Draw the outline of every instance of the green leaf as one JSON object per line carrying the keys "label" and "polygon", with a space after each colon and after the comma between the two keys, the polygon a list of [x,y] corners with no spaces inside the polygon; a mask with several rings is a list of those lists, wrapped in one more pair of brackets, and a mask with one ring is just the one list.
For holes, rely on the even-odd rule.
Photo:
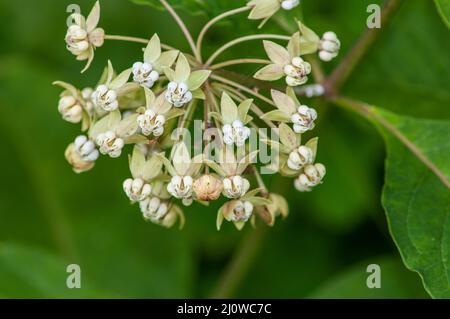
{"label": "green leaf", "polygon": [[442,18],[445,24],[450,28],[450,0],[435,0],[435,3],[437,7],[438,11]]}
{"label": "green leaf", "polygon": [[[382,201],[386,211],[391,233],[398,247],[407,267],[419,273],[428,292],[435,298],[450,298],[450,193],[449,188],[450,164],[448,160],[450,152],[450,121],[426,120],[398,116],[389,112],[376,109],[373,113],[380,119],[386,121],[388,126],[394,128],[396,136],[385,129],[386,125],[381,128],[387,144],[388,156],[386,163],[386,178]],[[409,145],[408,149],[405,144]]]}
{"label": "green leaf", "polygon": [[[345,88],[346,94],[374,105],[380,105],[394,112],[416,117],[437,118],[450,118],[450,107],[444,107],[450,105],[450,90],[448,84],[450,80],[450,60],[445,52],[450,52],[449,31],[439,18],[433,1],[410,0],[403,3],[392,22],[383,29],[383,36],[358,68]],[[343,46],[341,52],[345,52],[345,40],[342,40]],[[405,33],[414,34],[414,37],[405,37]],[[342,30],[338,35],[350,32],[347,30]],[[424,63],[424,61],[433,61],[433,63]],[[419,68],[422,72],[416,72]],[[348,15],[348,12],[342,14]]]}

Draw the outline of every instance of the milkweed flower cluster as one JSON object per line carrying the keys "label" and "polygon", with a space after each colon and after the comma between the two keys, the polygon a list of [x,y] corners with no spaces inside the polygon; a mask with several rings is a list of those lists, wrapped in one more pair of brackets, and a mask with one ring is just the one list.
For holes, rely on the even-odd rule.
{"label": "milkweed flower cluster", "polygon": [[[108,62],[97,84],[81,89],[66,82],[58,81],[53,83],[63,89],[58,104],[58,111],[64,120],[73,124],[80,124],[82,134],[74,138],[65,151],[65,157],[76,173],[91,171],[100,156],[118,158],[131,151],[129,158],[130,175],[125,178],[122,187],[125,195],[131,203],[138,206],[145,220],[166,227],[185,224],[184,208],[196,203],[207,205],[214,201],[223,201],[217,213],[216,225],[219,230],[225,220],[232,223],[240,230],[249,222],[255,226],[258,220],[273,226],[277,217],[286,217],[289,211],[287,202],[281,194],[272,193],[265,185],[260,172],[263,167],[269,172],[292,178],[295,188],[301,192],[309,192],[322,183],[326,173],[325,165],[317,162],[318,137],[304,141],[303,135],[312,131],[316,125],[318,114],[314,108],[299,102],[297,89],[308,82],[313,69],[305,56],[317,53],[321,60],[329,61],[338,55],[340,43],[335,33],[328,31],[321,37],[299,21],[297,33],[276,38],[287,40],[287,45],[267,40],[262,40],[262,46],[270,61],[247,80],[257,84],[249,88],[243,80],[241,84],[217,72],[226,65],[246,63],[247,59],[237,59],[219,66],[212,64],[221,51],[204,63],[201,50],[201,40],[196,44],[187,36],[193,52],[183,52],[163,44],[157,34],[151,35],[148,40],[130,37],[108,36],[98,25],[100,21],[100,5],[97,1],[87,18],[78,13],[71,16],[73,23],[68,29],[66,39],[67,49],[81,61],[88,60],[84,71],[88,69],[94,59],[94,51],[109,39],[129,41],[145,44],[142,59],[131,61],[121,71]],[[261,26],[280,10],[290,11],[300,4],[300,0],[251,0],[245,8],[236,11],[250,11],[249,20],[262,20]],[[191,123],[201,113],[202,129],[215,131],[214,138],[209,139],[202,135],[200,151],[185,138],[174,133],[181,130],[190,133]],[[268,164],[260,160],[260,150],[265,147],[270,148],[277,156],[277,160]],[[267,86],[263,81],[278,82],[267,92],[257,88],[258,82]],[[322,86],[316,83],[308,90],[306,96],[314,96]],[[261,132],[261,122],[273,129],[270,135]],[[180,20],[174,11],[170,13]]]}

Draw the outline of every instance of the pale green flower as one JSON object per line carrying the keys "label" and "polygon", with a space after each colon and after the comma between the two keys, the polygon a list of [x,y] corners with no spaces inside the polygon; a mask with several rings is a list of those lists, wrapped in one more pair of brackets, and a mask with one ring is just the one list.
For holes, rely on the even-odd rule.
{"label": "pale green flower", "polygon": [[82,71],[82,73],[86,71],[93,61],[95,48],[103,46],[105,33],[103,29],[97,27],[100,17],[100,3],[97,1],[91,11],[87,18],[78,13],[71,14],[73,24],[69,27],[65,38],[68,50],[76,56],[77,60],[82,61],[87,60],[87,63],[85,67]]}

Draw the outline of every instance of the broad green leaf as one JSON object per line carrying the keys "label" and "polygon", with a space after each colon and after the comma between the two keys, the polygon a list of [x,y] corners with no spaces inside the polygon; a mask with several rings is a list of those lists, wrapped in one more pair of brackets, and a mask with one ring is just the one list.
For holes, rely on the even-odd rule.
{"label": "broad green leaf", "polygon": [[435,0],[435,1],[438,11],[442,18],[445,24],[450,28],[450,0]]}
{"label": "broad green leaf", "polygon": [[[450,121],[426,120],[398,116],[392,113],[376,109],[374,114],[384,120],[395,129],[410,146],[409,148],[384,127],[381,129],[386,140],[388,156],[386,163],[386,178],[382,201],[386,211],[391,233],[398,247],[407,267],[419,273],[428,292],[435,298],[450,298],[450,193],[449,189],[450,165],[449,159],[450,153]],[[414,155],[410,148],[413,148]]]}

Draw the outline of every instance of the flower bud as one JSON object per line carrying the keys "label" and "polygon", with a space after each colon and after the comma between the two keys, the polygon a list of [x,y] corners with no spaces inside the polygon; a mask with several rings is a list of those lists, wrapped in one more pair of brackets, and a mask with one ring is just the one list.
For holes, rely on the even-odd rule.
{"label": "flower bud", "polygon": [[309,108],[309,107],[305,105],[301,105],[298,109],[296,113],[291,116],[291,121],[294,123],[293,128],[295,132],[301,134],[306,132],[306,131],[314,129],[315,125],[314,121],[317,119],[317,113],[313,108]]}
{"label": "flower bud", "polygon": [[94,6],[98,8],[92,10],[92,14],[87,19],[80,14],[77,13],[70,15],[73,22],[68,28],[65,38],[67,48],[79,61],[88,60],[88,68],[93,58],[95,48],[103,45],[105,37],[105,33],[103,29],[95,27],[97,25],[88,25],[87,22],[99,19],[100,10],[98,2]]}
{"label": "flower bud", "polygon": [[72,165],[75,172],[80,173],[87,171],[93,168],[95,163],[99,156],[99,151],[95,148],[95,144],[85,136],[80,136],[75,139],[74,143],[70,144],[67,148],[65,152],[65,156],[68,162]]}
{"label": "flower bud", "polygon": [[234,199],[235,198],[239,198],[245,195],[249,189],[250,188],[250,184],[248,180],[247,179],[240,176],[232,176],[234,177],[230,177],[224,178],[223,183],[223,194],[225,197]]}
{"label": "flower bud", "polygon": [[152,134],[156,137],[161,136],[164,131],[164,125],[166,121],[164,116],[156,114],[153,110],[146,110],[144,114],[139,115],[137,119],[138,124],[142,131],[142,134],[148,136]]}
{"label": "flower bud", "polygon": [[88,87],[88,88],[83,89],[81,92],[82,97],[85,103],[85,109],[89,112],[91,112],[92,111],[94,106],[92,100],[92,96],[94,92],[94,90],[93,89]]}
{"label": "flower bud", "polygon": [[307,164],[312,164],[312,163],[314,159],[314,154],[313,150],[308,147],[304,146],[300,146],[295,150],[290,153],[289,156],[287,163],[288,167],[293,170],[299,170]]}
{"label": "flower bud", "polygon": [[307,82],[308,76],[311,72],[311,65],[300,57],[295,57],[291,60],[291,64],[285,65],[283,70],[286,76],[286,83],[290,86],[296,86],[301,85]]}
{"label": "flower bud", "polygon": [[213,176],[211,175],[204,175],[198,179],[194,183],[193,188],[196,196],[198,200],[205,201],[213,201],[218,199],[223,189],[222,182]]}
{"label": "flower bud", "polygon": [[127,179],[123,184],[123,188],[126,194],[130,199],[133,202],[137,202],[142,201],[148,197],[151,193],[152,189],[150,185],[146,183],[141,179],[139,178],[135,178],[137,179]]}
{"label": "flower bud", "polygon": [[165,216],[167,215],[168,211],[168,205],[157,197],[153,197],[151,198],[147,198],[139,203],[139,205],[145,219],[155,223],[160,223]]}
{"label": "flower bud", "polygon": [[65,120],[71,123],[77,123],[81,122],[83,114],[83,108],[80,103],[75,97],[71,96],[62,96],[59,102],[58,109],[58,110],[62,116],[64,120]]}
{"label": "flower bud", "polygon": [[77,56],[82,54],[89,49],[89,42],[88,35],[87,31],[78,25],[74,24],[69,27],[66,34],[66,39],[67,49],[73,54]]}
{"label": "flower bud", "polygon": [[167,191],[174,197],[178,199],[187,199],[191,198],[193,191],[193,180],[191,176],[173,176],[170,183],[167,186]]}
{"label": "flower bud", "polygon": [[326,167],[322,164],[319,163],[314,165],[310,164],[304,167],[304,173],[297,178],[294,183],[295,187],[301,192],[307,192],[311,191],[311,188],[321,184],[324,177],[326,173]]}
{"label": "flower bud", "polygon": [[329,31],[324,34],[319,44],[319,58],[322,60],[327,62],[330,61],[338,55],[340,48],[341,45],[339,40],[334,32]]}
{"label": "flower bud", "polygon": [[281,7],[285,10],[291,10],[299,5],[300,1],[301,0],[285,0],[281,2]]}
{"label": "flower bud", "polygon": [[105,111],[110,112],[115,110],[119,108],[119,104],[117,100],[117,94],[114,90],[110,90],[106,85],[99,85],[92,95],[92,98],[94,105],[104,110]]}
{"label": "flower bud", "polygon": [[154,83],[159,79],[159,73],[153,69],[152,65],[148,63],[137,62],[133,65],[132,69],[133,75],[133,80],[141,85],[146,87],[149,88],[153,87]]}
{"label": "flower bud", "polygon": [[193,96],[188,87],[187,84],[183,83],[170,82],[167,89],[165,96],[167,101],[174,106],[178,108],[188,103],[192,100]]}
{"label": "flower bud", "polygon": [[247,222],[250,218],[252,215],[254,206],[250,202],[246,201],[241,201],[239,200],[234,204],[233,211],[230,217],[230,221],[237,222]]}
{"label": "flower bud", "polygon": [[113,131],[108,131],[106,132],[98,135],[96,139],[96,142],[99,147],[100,152],[104,155],[108,155],[112,158],[116,158],[120,156],[123,148],[125,144],[123,139],[122,139],[116,135]]}
{"label": "flower bud", "polygon": [[250,129],[244,125],[241,121],[235,120],[231,125],[229,124],[224,125],[222,129],[223,135],[223,140],[225,144],[230,145],[236,144],[236,146],[241,147],[245,145],[246,140],[250,137],[251,133]]}

